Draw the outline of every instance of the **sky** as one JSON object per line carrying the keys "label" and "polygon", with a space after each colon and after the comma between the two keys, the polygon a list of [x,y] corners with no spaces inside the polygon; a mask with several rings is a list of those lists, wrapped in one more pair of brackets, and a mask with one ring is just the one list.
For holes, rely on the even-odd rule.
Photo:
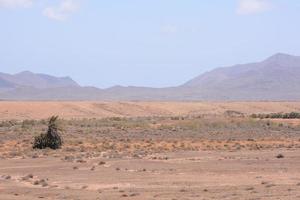
{"label": "sky", "polygon": [[44,73],[57,76],[69,76],[83,86],[94,86],[105,88],[117,85],[130,86],[165,87],[179,85],[200,74],[218,67],[229,66],[236,64],[260,61],[276,53],[280,52],[295,55],[300,55],[300,0],[211,0],[207,1],[197,0],[115,0],[111,1],[103,0],[0,0],[0,72],[11,73],[16,73],[27,70],[37,73]]}

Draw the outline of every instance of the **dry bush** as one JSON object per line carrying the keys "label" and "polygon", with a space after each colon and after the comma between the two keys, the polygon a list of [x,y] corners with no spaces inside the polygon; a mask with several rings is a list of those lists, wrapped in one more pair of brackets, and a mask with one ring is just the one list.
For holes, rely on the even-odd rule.
{"label": "dry bush", "polygon": [[18,124],[16,120],[4,120],[6,121],[1,121],[0,123],[0,127],[5,127],[9,128],[14,126]]}
{"label": "dry bush", "polygon": [[48,129],[46,134],[42,134],[36,137],[35,136],[33,147],[35,149],[43,149],[47,148],[56,149],[60,148],[62,146],[63,142],[60,132],[61,130],[59,127],[57,119],[58,119],[58,116],[52,116],[49,121],[48,125]]}

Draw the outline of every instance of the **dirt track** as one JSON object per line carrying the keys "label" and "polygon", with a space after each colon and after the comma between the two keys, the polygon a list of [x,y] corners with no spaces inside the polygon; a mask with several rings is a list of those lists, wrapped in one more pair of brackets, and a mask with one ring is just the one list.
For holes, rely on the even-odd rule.
{"label": "dirt track", "polygon": [[59,115],[63,118],[94,118],[117,117],[155,116],[173,116],[211,114],[222,114],[227,111],[230,110],[241,112],[246,114],[259,113],[300,111],[300,102],[222,102],[12,102],[0,101],[0,120],[7,119],[45,119],[52,115]]}

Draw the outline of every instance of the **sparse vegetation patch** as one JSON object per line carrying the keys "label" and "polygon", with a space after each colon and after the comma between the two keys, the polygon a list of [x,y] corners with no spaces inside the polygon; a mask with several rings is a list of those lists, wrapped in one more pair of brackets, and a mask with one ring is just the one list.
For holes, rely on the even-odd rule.
{"label": "sparse vegetation patch", "polygon": [[300,119],[300,113],[296,112],[292,112],[288,113],[277,113],[261,114],[252,114],[251,117],[253,118],[266,119],[270,118],[268,119]]}

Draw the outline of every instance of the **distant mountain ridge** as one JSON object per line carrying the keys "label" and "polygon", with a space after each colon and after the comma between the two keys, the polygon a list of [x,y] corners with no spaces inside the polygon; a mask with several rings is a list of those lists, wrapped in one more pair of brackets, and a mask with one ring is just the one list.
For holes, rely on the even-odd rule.
{"label": "distant mountain ridge", "polygon": [[41,89],[55,88],[64,87],[78,87],[79,85],[69,77],[56,77],[44,74],[36,74],[29,71],[24,71],[13,75],[4,73],[0,73],[0,88],[8,88],[27,87],[31,87]]}
{"label": "distant mountain ridge", "polygon": [[264,100],[274,100],[278,101],[293,100],[300,100],[300,57],[281,53],[278,53],[260,62],[217,68],[196,77],[179,86],[166,88],[128,87],[118,86],[106,89],[101,89],[93,87],[82,87],[70,78],[66,77],[60,78],[43,74],[35,74],[31,72],[23,72],[18,74],[12,75],[0,73],[0,99],[25,100],[178,100],[197,101],[201,100],[230,101],[253,100],[259,101]]}
{"label": "distant mountain ridge", "polygon": [[197,88],[204,94],[208,95],[212,92],[228,99],[242,99],[249,100],[253,99],[272,100],[298,100],[300,97],[300,57],[280,53],[272,56],[261,62],[247,64],[237,65],[230,67],[219,68],[203,74],[189,81],[182,86],[187,87],[193,87]]}

